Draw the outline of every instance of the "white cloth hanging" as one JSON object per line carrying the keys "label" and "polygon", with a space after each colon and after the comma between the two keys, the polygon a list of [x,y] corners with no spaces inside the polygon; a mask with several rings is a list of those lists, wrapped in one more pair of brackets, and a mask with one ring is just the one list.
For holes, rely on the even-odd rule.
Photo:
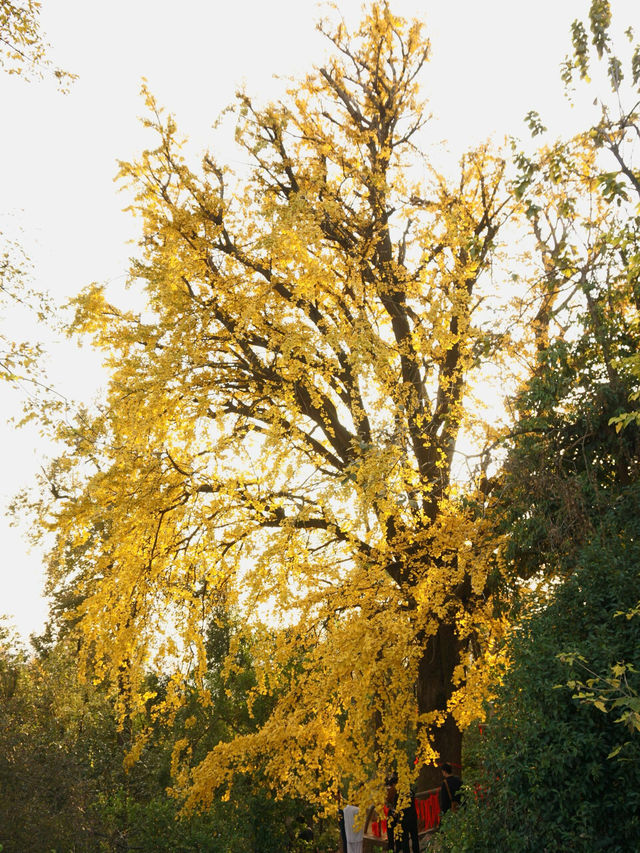
{"label": "white cloth hanging", "polygon": [[[346,853],[362,853],[363,845],[364,826],[358,822],[359,811],[358,807],[351,805],[347,805],[343,808],[345,832],[347,843],[347,849]],[[357,831],[354,828],[354,824],[360,827]]]}

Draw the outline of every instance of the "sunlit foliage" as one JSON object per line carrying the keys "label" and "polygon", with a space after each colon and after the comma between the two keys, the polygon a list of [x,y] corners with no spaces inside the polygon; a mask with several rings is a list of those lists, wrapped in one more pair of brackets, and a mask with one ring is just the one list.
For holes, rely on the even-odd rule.
{"label": "sunlit foliage", "polygon": [[21,0],[17,2],[10,0],[0,0],[0,69],[10,74],[20,75],[28,79],[39,78],[51,73],[64,91],[76,76],[53,66],[48,57],[49,46],[43,38],[40,24],[41,0]]}
{"label": "sunlit foliage", "polygon": [[131,280],[146,285],[145,311],[121,310],[95,285],[78,298],[74,331],[92,335],[112,371],[107,397],[97,413],[61,422],[55,435],[67,448],[46,473],[52,499],[38,506],[40,525],[58,536],[50,561],[50,590],[72,589],[83,640],[81,660],[94,678],[109,680],[118,694],[122,719],[132,719],[153,696],[138,689],[148,669],[172,672],[158,714],[174,715],[195,689],[205,706],[212,701],[206,678],[205,632],[217,607],[236,607],[259,642],[254,648],[256,681],[248,707],[264,696],[274,697],[273,711],[257,730],[219,743],[193,767],[190,737],[175,745],[176,790],[189,791],[189,804],[203,804],[261,757],[278,791],[333,803],[339,790],[357,801],[379,801],[384,775],[396,766],[405,794],[418,764],[460,760],[460,731],[481,709],[503,624],[491,599],[500,567],[498,541],[484,516],[487,457],[464,493],[453,472],[457,442],[464,428],[492,441],[469,402],[469,382],[513,352],[534,358],[540,291],[526,302],[516,282],[497,291],[493,274],[501,266],[501,230],[521,209],[523,194],[506,185],[504,160],[486,146],[465,155],[451,180],[435,172],[418,148],[426,118],[417,79],[430,50],[419,25],[396,18],[385,3],[374,4],[355,33],[343,23],[323,28],[334,49],[330,58],[277,103],[262,108],[242,92],[235,111],[237,140],[251,164],[237,176],[207,153],[199,169],[190,168],[173,118],[164,114],[147,91],[148,124],[157,145],[120,169],[144,225]]}

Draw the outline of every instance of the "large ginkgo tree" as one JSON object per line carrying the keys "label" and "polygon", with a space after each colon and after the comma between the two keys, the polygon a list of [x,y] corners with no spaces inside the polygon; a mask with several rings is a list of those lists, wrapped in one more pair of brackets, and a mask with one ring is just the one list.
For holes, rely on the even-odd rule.
{"label": "large ginkgo tree", "polygon": [[[176,746],[174,770],[194,802],[206,803],[237,772],[260,764],[280,790],[330,802],[338,792],[361,801],[379,799],[384,774],[397,768],[402,791],[408,790],[417,759],[423,786],[435,783],[437,758],[459,764],[462,728],[481,689],[485,657],[497,629],[489,581],[496,546],[483,527],[481,489],[454,481],[454,461],[459,435],[473,421],[467,395],[470,379],[505,352],[511,320],[506,293],[499,313],[492,312],[501,230],[519,204],[505,186],[505,163],[485,147],[469,153],[449,180],[438,174],[417,146],[427,119],[417,81],[430,50],[419,25],[395,17],[385,3],[374,3],[355,32],[326,25],[331,57],[276,104],[260,107],[245,93],[238,98],[236,138],[252,164],[236,176],[209,153],[197,170],[190,167],[174,122],[146,95],[156,146],[120,169],[143,223],[132,286],[146,285],[146,306],[138,313],[110,304],[102,288],[93,286],[77,299],[76,331],[93,335],[112,370],[103,406],[57,428],[67,448],[46,472],[54,499],[43,504],[41,519],[57,536],[50,564],[50,589],[72,591],[85,661],[118,690],[123,717],[131,721],[143,706],[169,715],[195,694],[207,704],[206,634],[221,604],[241,614],[255,651],[256,693],[270,695],[274,710],[257,732],[222,743],[196,762],[187,739]],[[164,674],[166,685],[161,697],[139,688],[150,669]]]}

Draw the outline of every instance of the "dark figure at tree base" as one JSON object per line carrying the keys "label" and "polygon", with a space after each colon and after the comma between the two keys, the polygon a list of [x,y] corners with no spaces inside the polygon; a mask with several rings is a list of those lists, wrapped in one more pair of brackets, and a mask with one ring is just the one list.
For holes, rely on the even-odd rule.
{"label": "dark figure at tree base", "polygon": [[387,788],[385,803],[388,809],[387,820],[387,849],[393,853],[419,853],[418,823],[414,792],[411,792],[410,805],[401,811],[397,810],[398,795],[396,785],[398,777],[395,773],[386,780]]}
{"label": "dark figure at tree base", "polygon": [[409,853],[409,840],[411,844],[412,853],[420,853],[418,829],[418,819],[415,801],[415,793],[412,789],[410,793],[410,805],[402,811],[401,825],[402,827],[402,847],[403,853]]}
{"label": "dark figure at tree base", "polygon": [[440,812],[443,814],[450,810],[456,812],[460,804],[460,789],[462,784],[461,779],[453,774],[452,768],[449,763],[445,763],[441,766],[441,770],[443,777],[443,781],[440,789],[439,796]]}

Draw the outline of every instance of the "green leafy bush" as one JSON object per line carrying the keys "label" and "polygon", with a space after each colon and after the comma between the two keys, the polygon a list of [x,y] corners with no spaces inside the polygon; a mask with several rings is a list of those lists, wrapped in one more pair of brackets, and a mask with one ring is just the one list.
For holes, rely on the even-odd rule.
{"label": "green leafy bush", "polygon": [[638,487],[622,495],[594,538],[580,552],[577,571],[554,591],[549,602],[539,604],[519,625],[509,645],[513,663],[502,684],[485,733],[472,736],[467,748],[467,796],[465,809],[444,822],[441,837],[443,848],[458,853],[504,850],[512,853],[554,851],[629,853],[640,847],[640,737],[620,722],[617,707],[586,701],[576,688],[573,660],[586,661],[591,671],[606,676],[617,666],[625,665],[626,683],[631,696],[639,693],[640,619],[623,617],[637,601],[640,585],[640,520],[637,513]]}

